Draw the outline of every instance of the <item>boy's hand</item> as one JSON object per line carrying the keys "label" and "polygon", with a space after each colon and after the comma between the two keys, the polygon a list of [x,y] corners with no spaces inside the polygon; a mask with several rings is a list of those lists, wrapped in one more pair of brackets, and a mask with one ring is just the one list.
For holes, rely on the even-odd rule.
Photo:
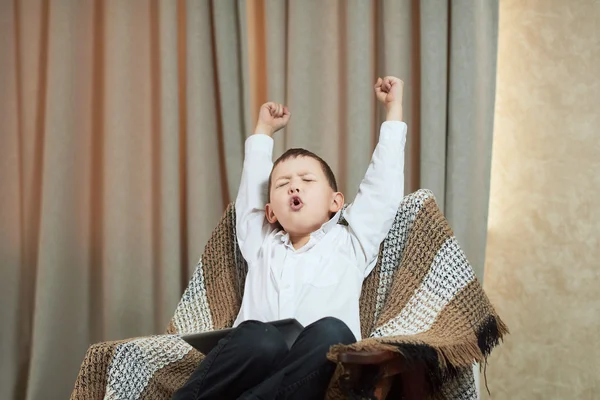
{"label": "boy's hand", "polygon": [[378,79],[374,87],[376,95],[378,100],[385,105],[387,112],[387,120],[402,120],[402,103],[404,82],[398,78],[391,76],[386,76],[388,77]]}
{"label": "boy's hand", "polygon": [[271,136],[276,132],[286,126],[289,121],[291,114],[287,108],[281,104],[278,104],[273,102],[269,102],[262,105],[259,112],[258,122],[255,130],[255,134],[264,134]]}

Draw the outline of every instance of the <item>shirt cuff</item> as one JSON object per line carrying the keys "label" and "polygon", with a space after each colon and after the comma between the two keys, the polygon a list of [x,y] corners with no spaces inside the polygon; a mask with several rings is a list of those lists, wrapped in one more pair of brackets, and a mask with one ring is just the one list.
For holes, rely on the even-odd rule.
{"label": "shirt cuff", "polygon": [[407,132],[407,124],[402,121],[386,121],[382,123],[380,131],[379,142],[385,145],[395,145],[393,144],[404,146],[406,142]]}
{"label": "shirt cuff", "polygon": [[259,152],[267,155],[272,158],[272,154],[274,145],[274,141],[272,137],[264,134],[253,134],[246,139],[245,146],[245,151],[246,155]]}

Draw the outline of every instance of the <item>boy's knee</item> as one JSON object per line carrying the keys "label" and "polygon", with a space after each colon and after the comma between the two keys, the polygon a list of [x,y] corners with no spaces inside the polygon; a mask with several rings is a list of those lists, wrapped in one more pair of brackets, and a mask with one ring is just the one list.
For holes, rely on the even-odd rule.
{"label": "boy's knee", "polygon": [[257,321],[247,321],[239,325],[237,334],[243,341],[245,345],[242,350],[249,358],[262,365],[269,365],[284,357],[287,354],[288,348],[284,339],[279,330],[271,325]]}
{"label": "boy's knee", "polygon": [[328,345],[339,344],[352,344],[357,340],[348,326],[344,322],[337,318],[333,317],[325,317],[315,322],[309,326],[313,332],[311,333],[321,338],[321,342]]}

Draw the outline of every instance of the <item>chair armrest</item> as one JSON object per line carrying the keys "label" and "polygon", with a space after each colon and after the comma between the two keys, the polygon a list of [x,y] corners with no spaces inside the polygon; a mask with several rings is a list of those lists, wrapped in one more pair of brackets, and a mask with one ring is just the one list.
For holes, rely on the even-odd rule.
{"label": "chair armrest", "polygon": [[346,368],[353,366],[374,366],[378,367],[382,377],[389,377],[400,374],[408,370],[408,366],[401,354],[390,351],[349,351],[338,354],[338,361],[343,364]]}
{"label": "chair armrest", "polygon": [[380,364],[401,357],[400,353],[396,353],[389,351],[346,351],[348,352],[343,352],[338,355],[338,361],[345,364],[352,364],[367,365]]}
{"label": "chair armrest", "polygon": [[338,354],[338,362],[342,364],[345,372],[344,385],[348,390],[359,390],[366,383],[375,382],[375,397],[381,400],[385,399],[394,381],[401,381],[403,387],[402,392],[406,399],[425,399],[427,391],[424,366],[420,364],[408,364],[402,354],[390,351],[348,351]]}

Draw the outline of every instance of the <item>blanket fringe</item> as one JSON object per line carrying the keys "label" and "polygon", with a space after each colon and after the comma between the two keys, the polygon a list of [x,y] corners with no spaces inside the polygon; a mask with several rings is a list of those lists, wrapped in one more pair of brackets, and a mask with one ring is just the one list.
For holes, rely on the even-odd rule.
{"label": "blanket fringe", "polygon": [[484,357],[487,357],[496,346],[500,344],[500,343],[509,332],[507,325],[496,315],[490,315],[479,327],[477,331],[478,345]]}
{"label": "blanket fringe", "polygon": [[345,345],[336,345],[332,347],[328,356],[331,361],[337,362],[337,355],[343,352],[350,351],[372,352],[381,351],[390,351],[402,354],[408,364],[417,361],[423,361],[429,364],[435,363],[442,370],[450,368],[464,367],[483,360],[485,357],[479,347],[477,342],[477,338],[473,337],[458,344],[438,345],[432,345],[416,339],[404,337],[398,338],[396,342],[394,337],[387,337],[383,338],[373,338],[367,339],[349,346]]}

